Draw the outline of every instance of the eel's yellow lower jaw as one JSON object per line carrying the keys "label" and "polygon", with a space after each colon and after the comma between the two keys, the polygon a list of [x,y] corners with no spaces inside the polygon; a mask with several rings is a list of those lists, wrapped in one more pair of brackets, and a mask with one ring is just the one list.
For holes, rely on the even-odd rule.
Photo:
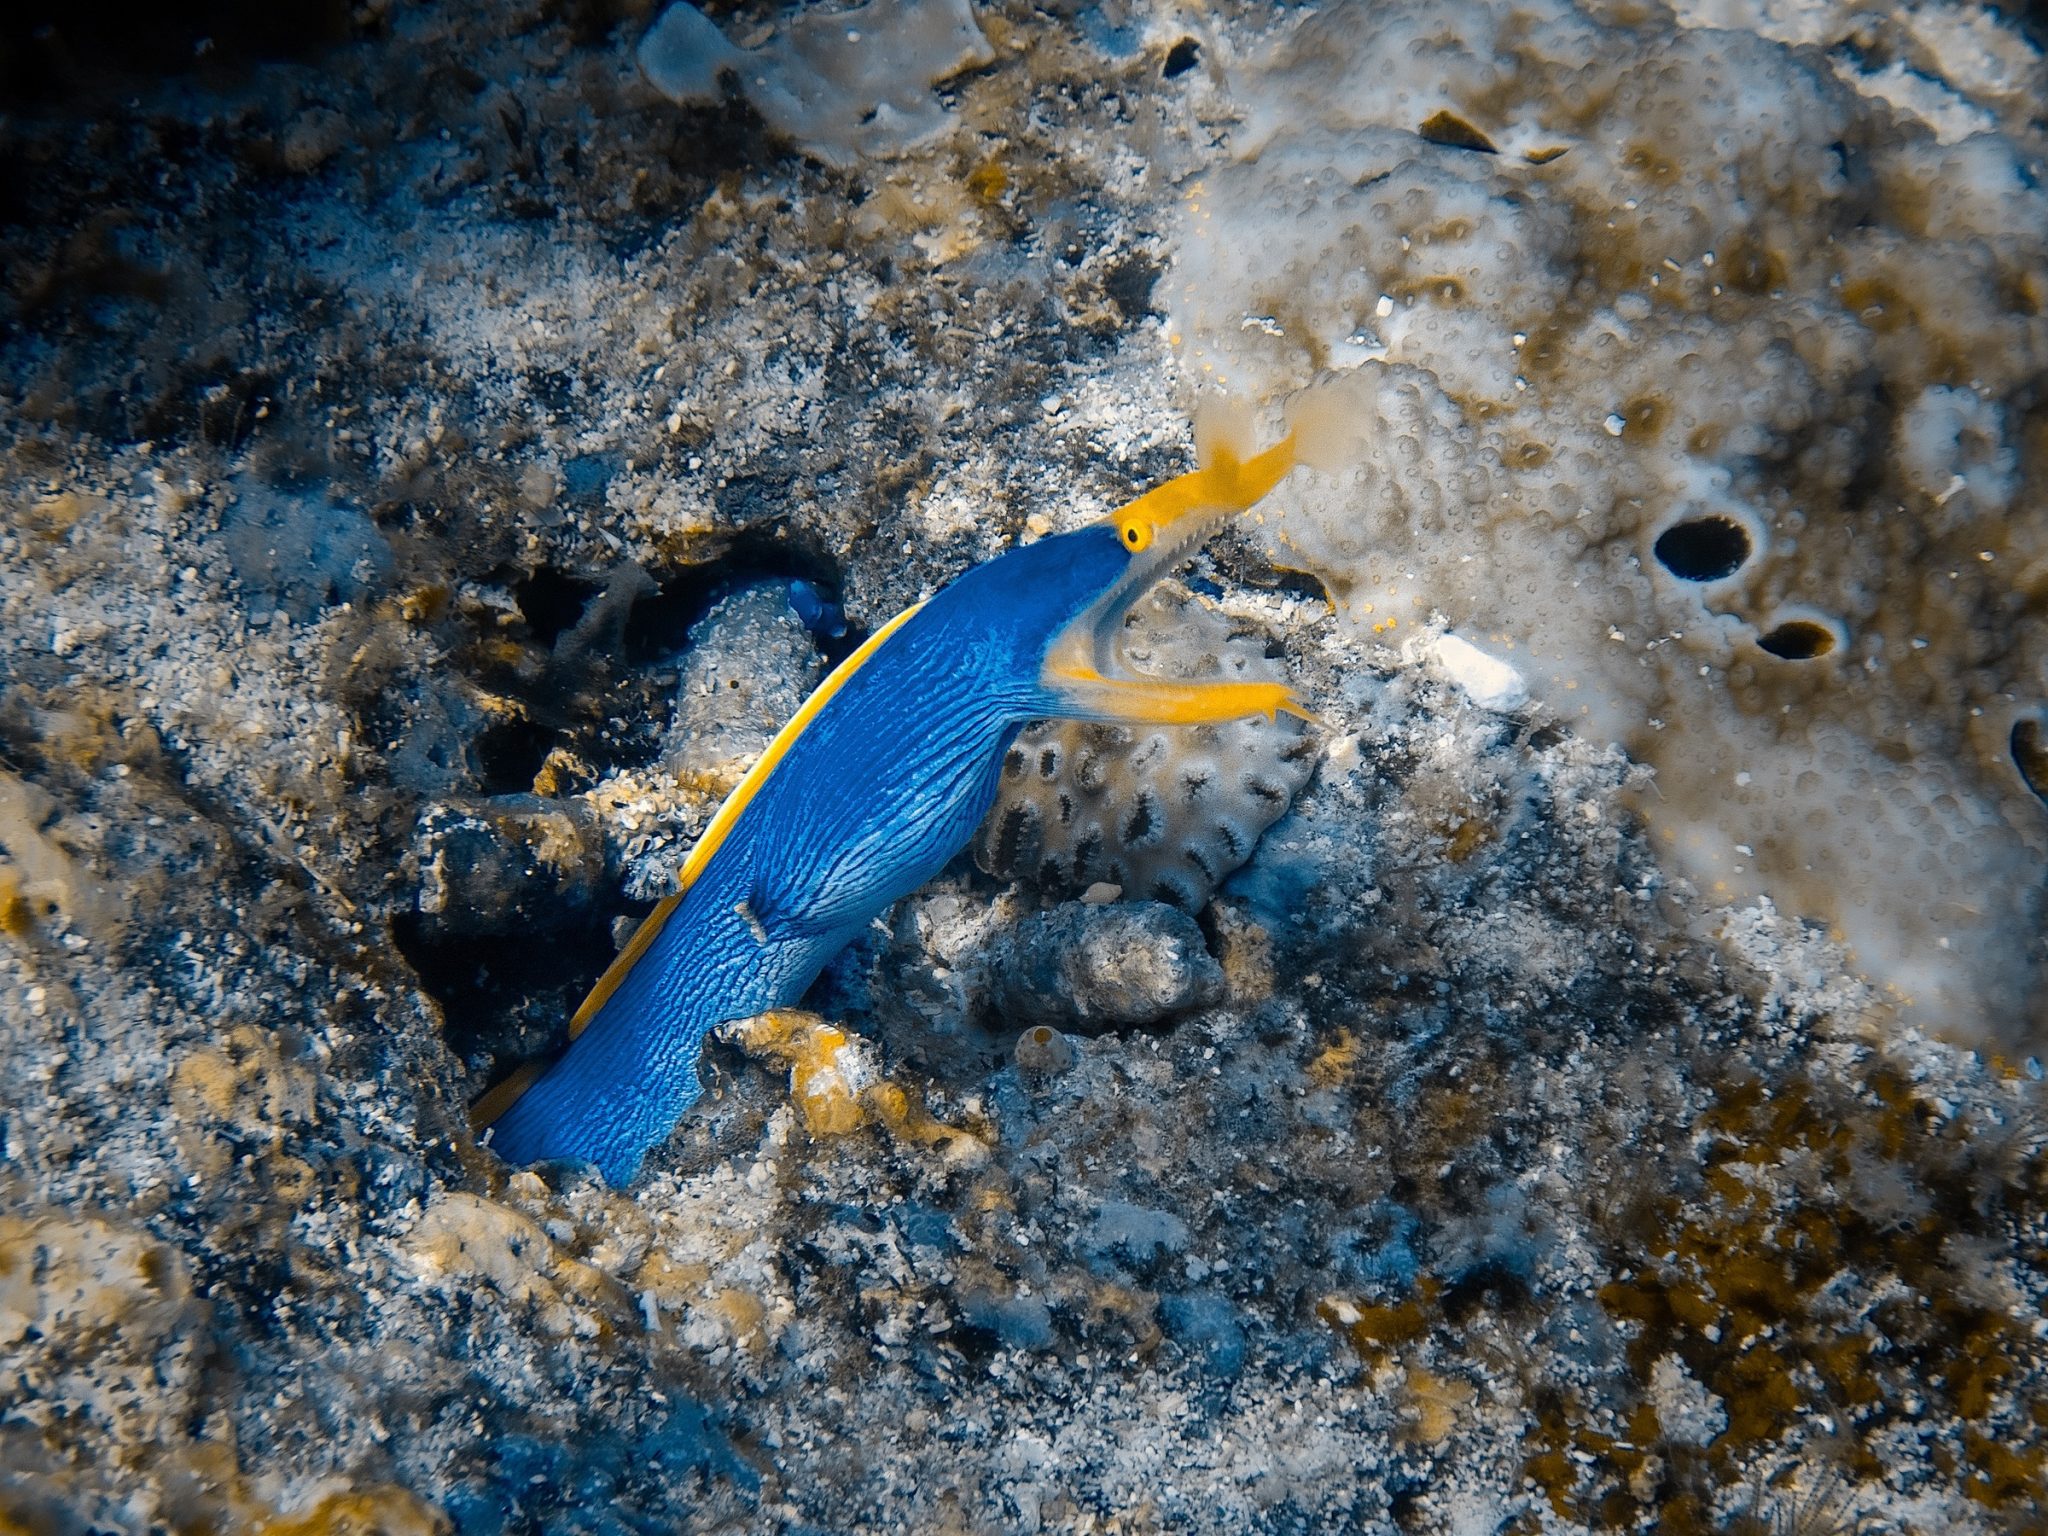
{"label": "eel's yellow lower jaw", "polygon": [[1315,720],[1282,684],[1231,681],[1186,681],[1109,675],[1117,668],[1120,636],[1130,609],[1149,588],[1192,555],[1222,525],[1263,498],[1295,466],[1296,442],[1291,434],[1262,453],[1243,459],[1225,451],[1200,468],[1156,487],[1113,514],[1108,523],[1147,530],[1148,539],[1118,578],[1050,649],[1040,681],[1075,717],[1127,723],[1184,724],[1215,722],[1285,712]]}
{"label": "eel's yellow lower jaw", "polygon": [[1271,720],[1283,711],[1313,723],[1317,718],[1301,704],[1287,686],[1274,682],[1183,680],[1136,677],[1108,677],[1086,666],[1047,670],[1045,685],[1069,708],[1065,711],[1073,717],[1123,724],[1162,724],[1185,725],[1226,722],[1260,714]]}

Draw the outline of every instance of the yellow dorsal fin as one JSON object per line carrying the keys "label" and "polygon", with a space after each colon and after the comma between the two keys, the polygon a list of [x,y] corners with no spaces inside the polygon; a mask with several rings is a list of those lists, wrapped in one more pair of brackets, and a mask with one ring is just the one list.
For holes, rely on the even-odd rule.
{"label": "yellow dorsal fin", "polygon": [[538,1058],[521,1064],[506,1078],[487,1091],[470,1105],[469,1115],[472,1132],[481,1132],[501,1116],[540,1076],[549,1063],[543,1058]]}
{"label": "yellow dorsal fin", "polygon": [[923,605],[913,604],[881,628],[824,679],[776,736],[724,801],[693,848],[678,877],[677,889],[653,909],[577,1010],[568,1027],[571,1040],[579,1035],[654,941],[681,899],[725,840],[735,822],[805,728],[875,651]]}

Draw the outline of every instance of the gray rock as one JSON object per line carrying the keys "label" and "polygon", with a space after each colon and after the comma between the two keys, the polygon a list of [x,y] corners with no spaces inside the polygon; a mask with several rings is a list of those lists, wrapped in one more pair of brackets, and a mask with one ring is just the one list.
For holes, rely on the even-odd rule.
{"label": "gray rock", "polygon": [[691,629],[676,696],[676,713],[664,754],[681,769],[713,772],[752,761],[795,713],[824,672],[824,662],[806,628],[790,604],[786,583],[777,581],[747,586],[718,601]]}
{"label": "gray rock", "polygon": [[545,927],[587,912],[604,874],[602,841],[594,814],[584,804],[529,795],[511,795],[437,805],[422,816],[413,855],[418,872],[417,908],[431,930],[452,934],[504,932],[527,926]]}
{"label": "gray rock", "polygon": [[1020,925],[991,963],[996,1007],[1012,1022],[1054,1024],[1089,1030],[1142,1026],[1219,1001],[1225,988],[1222,969],[1206,949],[1200,929],[1187,913],[1161,903],[1143,902],[1098,906],[1070,902]]}
{"label": "gray rock", "polygon": [[1024,1073],[1048,1077],[1064,1072],[1074,1064],[1076,1054],[1072,1043],[1063,1033],[1049,1025],[1042,1024],[1026,1029],[1018,1038],[1013,1053],[1017,1067]]}

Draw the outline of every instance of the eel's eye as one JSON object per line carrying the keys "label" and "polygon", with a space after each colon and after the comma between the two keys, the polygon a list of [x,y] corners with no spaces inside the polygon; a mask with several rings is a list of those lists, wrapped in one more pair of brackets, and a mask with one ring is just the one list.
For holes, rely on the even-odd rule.
{"label": "eel's eye", "polygon": [[1126,548],[1133,552],[1140,552],[1147,548],[1152,541],[1153,531],[1150,524],[1133,521],[1124,524],[1119,532]]}

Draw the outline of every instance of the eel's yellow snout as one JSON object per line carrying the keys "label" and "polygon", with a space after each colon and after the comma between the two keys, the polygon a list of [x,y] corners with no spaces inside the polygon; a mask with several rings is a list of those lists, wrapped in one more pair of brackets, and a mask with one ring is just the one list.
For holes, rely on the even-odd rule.
{"label": "eel's yellow snout", "polygon": [[1275,445],[1247,460],[1220,446],[1208,462],[1141,495],[1112,515],[1122,544],[1134,555],[1148,554],[1163,543],[1184,552],[1224,520],[1249,508],[1271,491],[1296,463],[1294,434],[1290,433]]}
{"label": "eel's yellow snout", "polygon": [[1114,675],[1118,635],[1128,612],[1142,594],[1200,546],[1223,522],[1262,500],[1297,464],[1294,433],[1248,458],[1198,424],[1202,465],[1143,494],[1111,516],[1120,541],[1132,557],[1129,568],[1072,628],[1047,657],[1042,680],[1074,717],[1132,724],[1201,724],[1286,712],[1312,722],[1316,719],[1284,684],[1236,680],[1194,681]]}

